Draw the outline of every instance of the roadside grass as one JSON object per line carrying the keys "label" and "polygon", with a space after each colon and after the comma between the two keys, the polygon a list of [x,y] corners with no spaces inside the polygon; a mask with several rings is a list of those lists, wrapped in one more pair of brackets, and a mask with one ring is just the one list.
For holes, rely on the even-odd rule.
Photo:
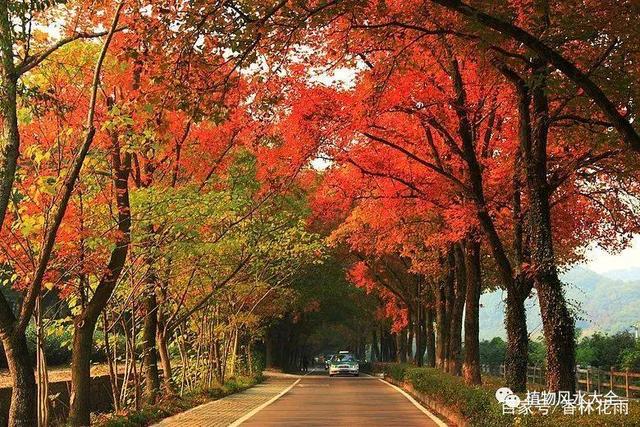
{"label": "roadside grass", "polygon": [[497,377],[489,377],[483,378],[483,386],[467,386],[461,378],[443,372],[435,368],[418,368],[409,364],[381,364],[375,369],[396,380],[409,382],[415,390],[461,414],[468,421],[471,426],[493,426],[497,427],[518,426],[539,426],[543,427],[562,426],[592,426],[596,427],[613,426],[640,426],[640,401],[629,401],[629,415],[601,415],[596,413],[588,415],[566,415],[556,412],[545,415],[537,414],[516,416],[503,414],[501,405],[495,400],[495,391],[500,387],[504,386],[502,379]]}
{"label": "roadside grass", "polygon": [[260,374],[255,376],[241,376],[230,378],[223,385],[219,385],[209,388],[190,391],[182,396],[176,395],[166,396],[160,399],[157,404],[144,407],[138,411],[132,411],[115,415],[111,414],[99,414],[92,421],[92,425],[100,427],[144,427],[158,422],[163,419],[200,405],[247,389],[263,381],[264,377]]}

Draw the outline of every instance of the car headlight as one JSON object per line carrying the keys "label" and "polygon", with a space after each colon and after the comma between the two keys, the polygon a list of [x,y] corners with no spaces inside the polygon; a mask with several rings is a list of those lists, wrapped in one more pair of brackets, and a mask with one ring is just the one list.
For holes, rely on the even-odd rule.
{"label": "car headlight", "polygon": [[359,364],[355,364],[354,368],[357,369],[359,369]]}

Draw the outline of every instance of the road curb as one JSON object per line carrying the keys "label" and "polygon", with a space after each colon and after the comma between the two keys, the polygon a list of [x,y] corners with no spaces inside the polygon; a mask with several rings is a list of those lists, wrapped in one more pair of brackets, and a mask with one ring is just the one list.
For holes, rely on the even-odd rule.
{"label": "road curb", "polygon": [[408,400],[417,408],[431,419],[435,423],[440,427],[447,427],[448,425],[426,408],[417,400],[410,394],[402,388],[393,383],[382,378],[378,378],[378,380],[384,383],[397,391],[401,394]]}

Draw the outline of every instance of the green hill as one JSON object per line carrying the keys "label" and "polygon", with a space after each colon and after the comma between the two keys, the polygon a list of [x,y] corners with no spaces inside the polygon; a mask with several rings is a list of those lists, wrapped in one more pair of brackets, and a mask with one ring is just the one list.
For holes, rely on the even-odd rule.
{"label": "green hill", "polygon": [[[640,321],[640,268],[634,268],[615,271],[599,274],[583,267],[574,267],[560,276],[566,285],[566,292],[567,298],[576,313],[576,325],[588,334],[596,331],[615,332],[626,329]],[[481,299],[480,322],[480,331],[481,339],[489,339],[496,336],[505,337],[504,323],[504,305],[503,300],[506,295],[505,291],[496,291],[482,295]],[[526,305],[529,331],[535,336],[540,334],[542,327],[536,297],[527,299]]]}

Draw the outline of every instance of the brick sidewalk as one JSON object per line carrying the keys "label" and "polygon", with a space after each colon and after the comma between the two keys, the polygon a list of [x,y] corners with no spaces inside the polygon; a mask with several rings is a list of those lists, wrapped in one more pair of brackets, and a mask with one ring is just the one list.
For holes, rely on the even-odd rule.
{"label": "brick sidewalk", "polygon": [[154,426],[159,427],[204,427],[227,426],[254,408],[266,402],[292,384],[297,379],[285,377],[268,377],[264,382],[244,391],[199,406],[165,419]]}

